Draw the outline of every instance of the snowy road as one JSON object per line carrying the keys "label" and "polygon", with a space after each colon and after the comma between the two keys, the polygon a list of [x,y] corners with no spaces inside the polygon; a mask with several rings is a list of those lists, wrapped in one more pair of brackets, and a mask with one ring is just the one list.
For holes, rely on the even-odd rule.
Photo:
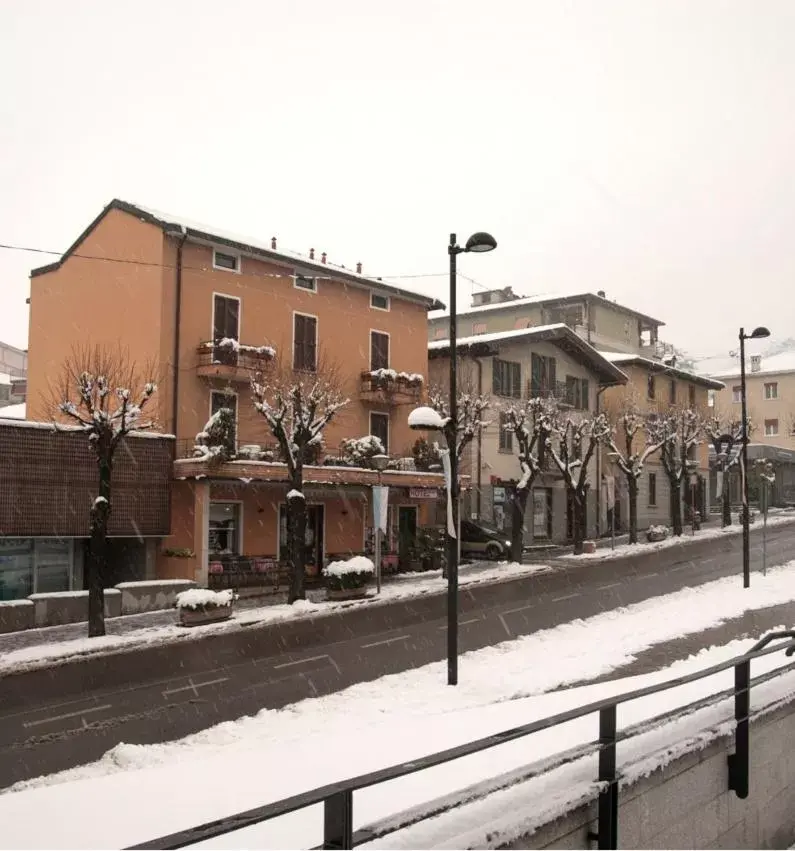
{"label": "snowy road", "polygon": [[[186,670],[178,676],[158,679],[135,663],[140,655],[131,653],[125,663],[124,686],[97,688],[90,681],[74,683],[78,699],[53,696],[47,670],[17,677],[14,694],[6,693],[0,711],[0,786],[94,760],[117,743],[152,743],[174,739],[267,707],[276,708],[301,699],[333,692],[352,684],[442,659],[445,651],[445,616],[442,604],[437,617],[374,631],[356,631],[342,639],[287,654],[260,646],[257,654]],[[741,538],[737,536],[715,543],[710,556],[694,562],[688,547],[666,551],[664,561],[643,556],[630,563],[603,562],[562,567],[552,572],[462,592],[461,651],[474,650],[529,633],[733,574],[740,576]],[[795,554],[795,527],[787,526],[770,530],[768,537],[768,565],[786,562]],[[756,535],[752,540],[752,562],[757,569],[761,561],[761,542]],[[75,676],[80,677],[81,666],[75,666]]]}

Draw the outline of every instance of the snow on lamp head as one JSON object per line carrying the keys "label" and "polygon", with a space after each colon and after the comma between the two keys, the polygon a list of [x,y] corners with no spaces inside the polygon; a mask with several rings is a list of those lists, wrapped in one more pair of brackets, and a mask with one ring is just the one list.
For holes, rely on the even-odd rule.
{"label": "snow on lamp head", "polygon": [[410,429],[420,431],[442,431],[447,421],[436,410],[428,406],[421,406],[411,411],[408,418],[408,424]]}

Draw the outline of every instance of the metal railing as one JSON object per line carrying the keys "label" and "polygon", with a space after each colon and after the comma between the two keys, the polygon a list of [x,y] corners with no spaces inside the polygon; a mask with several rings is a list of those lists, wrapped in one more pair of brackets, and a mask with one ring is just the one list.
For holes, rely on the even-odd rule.
{"label": "metal railing", "polygon": [[[281,800],[136,845],[132,849],[178,849],[199,843],[321,803],[324,807],[324,835],[322,849],[352,849],[358,844],[369,842],[480,797],[533,778],[587,755],[598,752],[598,782],[600,786],[597,809],[598,832],[588,835],[602,849],[616,849],[618,845],[618,797],[617,744],[646,732],[663,722],[674,720],[734,696],[735,752],[728,757],[728,789],[734,791],[738,798],[747,798],[749,791],[750,722],[750,688],[795,669],[795,662],[750,679],[751,660],[784,650],[789,657],[795,654],[795,630],[770,633],[757,642],[748,653],[697,672],[601,700],[420,758],[310,790]],[[477,793],[470,788],[431,802],[425,809],[415,807],[403,818],[392,816],[380,830],[353,831],[353,792],[406,776],[505,744],[598,712],[600,718],[598,739],[566,751],[544,761],[493,779],[492,783],[478,784]],[[617,706],[707,678],[732,668],[735,672],[734,687],[714,694],[653,717],[619,731],[617,724]],[[769,642],[789,639],[787,644],[768,647]]]}
{"label": "metal railing", "polygon": [[536,382],[531,379],[527,383],[526,393],[528,398],[539,398],[552,400],[560,404],[580,410],[588,410],[588,399],[581,397],[581,387],[565,382],[558,381],[552,382]]}

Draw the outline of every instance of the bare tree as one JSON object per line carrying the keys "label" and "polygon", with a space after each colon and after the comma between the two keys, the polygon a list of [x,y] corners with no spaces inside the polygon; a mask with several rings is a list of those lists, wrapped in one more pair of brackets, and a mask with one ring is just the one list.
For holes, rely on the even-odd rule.
{"label": "bare tree", "polygon": [[[731,497],[730,480],[731,470],[735,467],[742,467],[742,455],[740,451],[724,453],[722,437],[730,436],[732,446],[739,448],[742,442],[743,431],[741,418],[725,418],[717,413],[705,422],[704,431],[713,446],[716,456],[716,462],[720,467],[722,478],[721,503],[722,513],[722,526],[726,527],[732,524],[731,513]],[[751,424],[748,420],[748,431],[751,432]]]}
{"label": "bare tree", "polygon": [[291,370],[267,374],[259,373],[252,377],[251,385],[254,407],[264,418],[272,435],[279,444],[281,457],[286,465],[288,482],[290,489],[287,495],[287,541],[291,570],[291,578],[288,596],[288,603],[305,598],[305,539],[307,520],[306,500],[303,491],[304,466],[310,462],[323,439],[323,431],[348,400],[342,394],[335,368],[318,363],[316,373],[296,372]]}
{"label": "bare tree", "polygon": [[501,427],[516,439],[521,476],[515,488],[511,503],[512,509],[511,540],[511,557],[513,561],[520,562],[522,557],[524,525],[527,502],[534,483],[545,467],[547,455],[546,450],[547,440],[551,434],[556,411],[547,399],[531,398],[517,405],[511,405],[504,411],[505,421]]}
{"label": "bare tree", "polygon": [[[670,484],[671,498],[671,522],[674,535],[680,536],[683,530],[682,509],[682,486],[688,467],[690,450],[698,444],[703,426],[703,422],[699,413],[688,408],[672,409],[665,415],[649,420],[647,427],[653,441],[661,444],[661,461]],[[696,510],[693,505],[690,510]]]}
{"label": "bare tree", "polygon": [[[462,392],[458,395],[456,407],[456,423],[454,427],[450,418],[450,408],[448,396],[438,387],[432,387],[429,392],[429,404],[440,416],[445,423],[443,431],[448,450],[455,455],[460,472],[460,463],[466,449],[482,432],[488,423],[483,420],[483,415],[490,405],[489,396]],[[456,530],[460,529],[459,519],[460,509],[458,497],[459,491],[459,483],[455,481],[451,490],[452,510],[452,522]],[[448,542],[448,546],[458,546],[459,542],[454,540]],[[452,556],[448,551],[447,564]],[[446,563],[443,572],[446,577]]]}
{"label": "bare tree", "polygon": [[104,581],[108,570],[107,538],[111,504],[112,471],[116,451],[124,437],[133,431],[151,428],[155,423],[142,421],[142,413],[157,389],[154,380],[141,380],[126,350],[120,348],[113,350],[100,346],[74,347],[64,364],[59,385],[51,391],[54,409],[75,423],[86,433],[98,466],[99,478],[98,494],[90,510],[90,542],[87,568],[88,600],[88,637],[105,635],[104,608]]}
{"label": "bare tree", "polygon": [[597,447],[609,437],[610,431],[609,422],[604,414],[598,414],[591,418],[585,417],[576,421],[569,418],[554,421],[552,431],[546,442],[546,447],[563,477],[564,483],[570,496],[573,509],[574,554],[582,554],[585,536],[587,492],[590,485],[588,478],[588,470],[590,462]]}
{"label": "bare tree", "polygon": [[638,540],[638,483],[647,460],[662,449],[663,442],[647,433],[647,419],[633,402],[627,402],[618,416],[615,431],[611,430],[607,443],[615,457],[616,464],[627,479],[629,502],[629,543],[636,544]]}

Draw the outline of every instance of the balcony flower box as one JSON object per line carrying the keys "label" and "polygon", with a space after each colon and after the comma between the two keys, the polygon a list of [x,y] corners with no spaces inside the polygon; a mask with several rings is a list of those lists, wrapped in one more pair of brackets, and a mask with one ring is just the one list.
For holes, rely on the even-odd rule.
{"label": "balcony flower box", "polygon": [[330,562],[323,570],[323,574],[326,580],[327,596],[329,600],[342,600],[362,598],[367,594],[368,586],[372,580],[375,572],[375,566],[371,560],[363,556],[355,556],[350,559]]}
{"label": "balcony flower box", "polygon": [[179,613],[179,621],[182,626],[197,626],[229,619],[233,612],[233,605],[238,596],[230,589],[216,592],[211,590],[194,588],[177,594],[175,605]]}

